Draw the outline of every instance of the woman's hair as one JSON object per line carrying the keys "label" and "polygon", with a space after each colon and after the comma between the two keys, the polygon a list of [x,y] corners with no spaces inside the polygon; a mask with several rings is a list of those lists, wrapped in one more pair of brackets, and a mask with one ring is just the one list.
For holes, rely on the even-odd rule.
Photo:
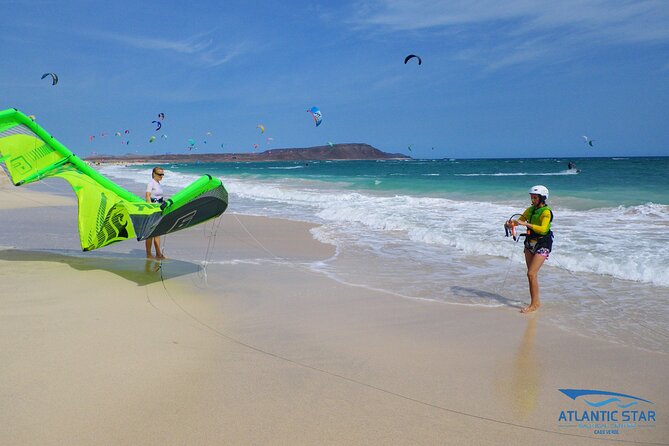
{"label": "woman's hair", "polygon": [[152,177],[154,173],[155,174],[156,174],[158,169],[162,169],[158,166],[157,166],[153,168],[152,173]]}

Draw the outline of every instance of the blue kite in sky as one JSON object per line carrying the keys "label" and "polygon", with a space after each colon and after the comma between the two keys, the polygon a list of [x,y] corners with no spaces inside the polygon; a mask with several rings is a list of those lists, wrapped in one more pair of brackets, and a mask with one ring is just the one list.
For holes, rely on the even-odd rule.
{"label": "blue kite in sky", "polygon": [[314,119],[316,126],[320,125],[322,121],[322,114],[320,110],[316,107],[315,106],[306,111],[311,113]]}

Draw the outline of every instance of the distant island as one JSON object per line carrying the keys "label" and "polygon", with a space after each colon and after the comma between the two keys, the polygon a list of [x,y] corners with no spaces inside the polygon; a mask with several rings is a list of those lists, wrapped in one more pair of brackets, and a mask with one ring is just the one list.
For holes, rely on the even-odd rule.
{"label": "distant island", "polygon": [[97,155],[84,158],[90,162],[138,162],[179,162],[183,163],[194,162],[225,162],[248,161],[305,161],[328,160],[368,160],[391,159],[410,159],[410,157],[400,153],[386,153],[367,144],[353,143],[349,144],[337,144],[304,148],[292,148],[272,149],[257,153],[200,153],[178,154],[135,155],[131,154],[119,156],[105,155]]}

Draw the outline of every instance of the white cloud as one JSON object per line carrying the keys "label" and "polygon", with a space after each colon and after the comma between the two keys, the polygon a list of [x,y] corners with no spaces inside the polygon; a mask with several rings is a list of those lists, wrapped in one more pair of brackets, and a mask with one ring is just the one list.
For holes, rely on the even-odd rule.
{"label": "white cloud", "polygon": [[199,34],[180,40],[172,40],[119,34],[107,32],[88,32],[87,36],[104,40],[116,42],[135,48],[157,51],[163,51],[190,56],[192,60],[209,67],[217,66],[228,62],[243,53],[249,46],[245,44],[238,44],[230,46],[219,45],[215,44],[215,40],[207,34]]}
{"label": "white cloud", "polygon": [[420,32],[423,36],[448,32],[457,33],[461,51],[456,57],[463,59],[476,58],[490,69],[531,61],[569,58],[569,54],[578,54],[584,50],[605,46],[629,44],[669,44],[669,3],[665,0],[562,0],[558,1],[516,0],[499,1],[495,0],[363,0],[355,5],[353,16],[349,21],[359,29],[374,33],[383,32]]}

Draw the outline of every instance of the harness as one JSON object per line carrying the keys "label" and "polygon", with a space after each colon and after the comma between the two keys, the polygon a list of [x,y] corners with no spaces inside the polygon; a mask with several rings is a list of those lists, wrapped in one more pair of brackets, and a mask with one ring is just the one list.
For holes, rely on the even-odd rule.
{"label": "harness", "polygon": [[532,210],[528,222],[533,225],[538,225],[540,217],[546,209],[550,212],[549,231],[545,234],[539,234],[528,227],[524,244],[525,248],[531,253],[534,254],[540,248],[547,248],[550,252],[552,249],[553,233],[550,229],[553,218],[554,217],[551,209],[547,206],[543,206],[539,208],[532,206]]}

